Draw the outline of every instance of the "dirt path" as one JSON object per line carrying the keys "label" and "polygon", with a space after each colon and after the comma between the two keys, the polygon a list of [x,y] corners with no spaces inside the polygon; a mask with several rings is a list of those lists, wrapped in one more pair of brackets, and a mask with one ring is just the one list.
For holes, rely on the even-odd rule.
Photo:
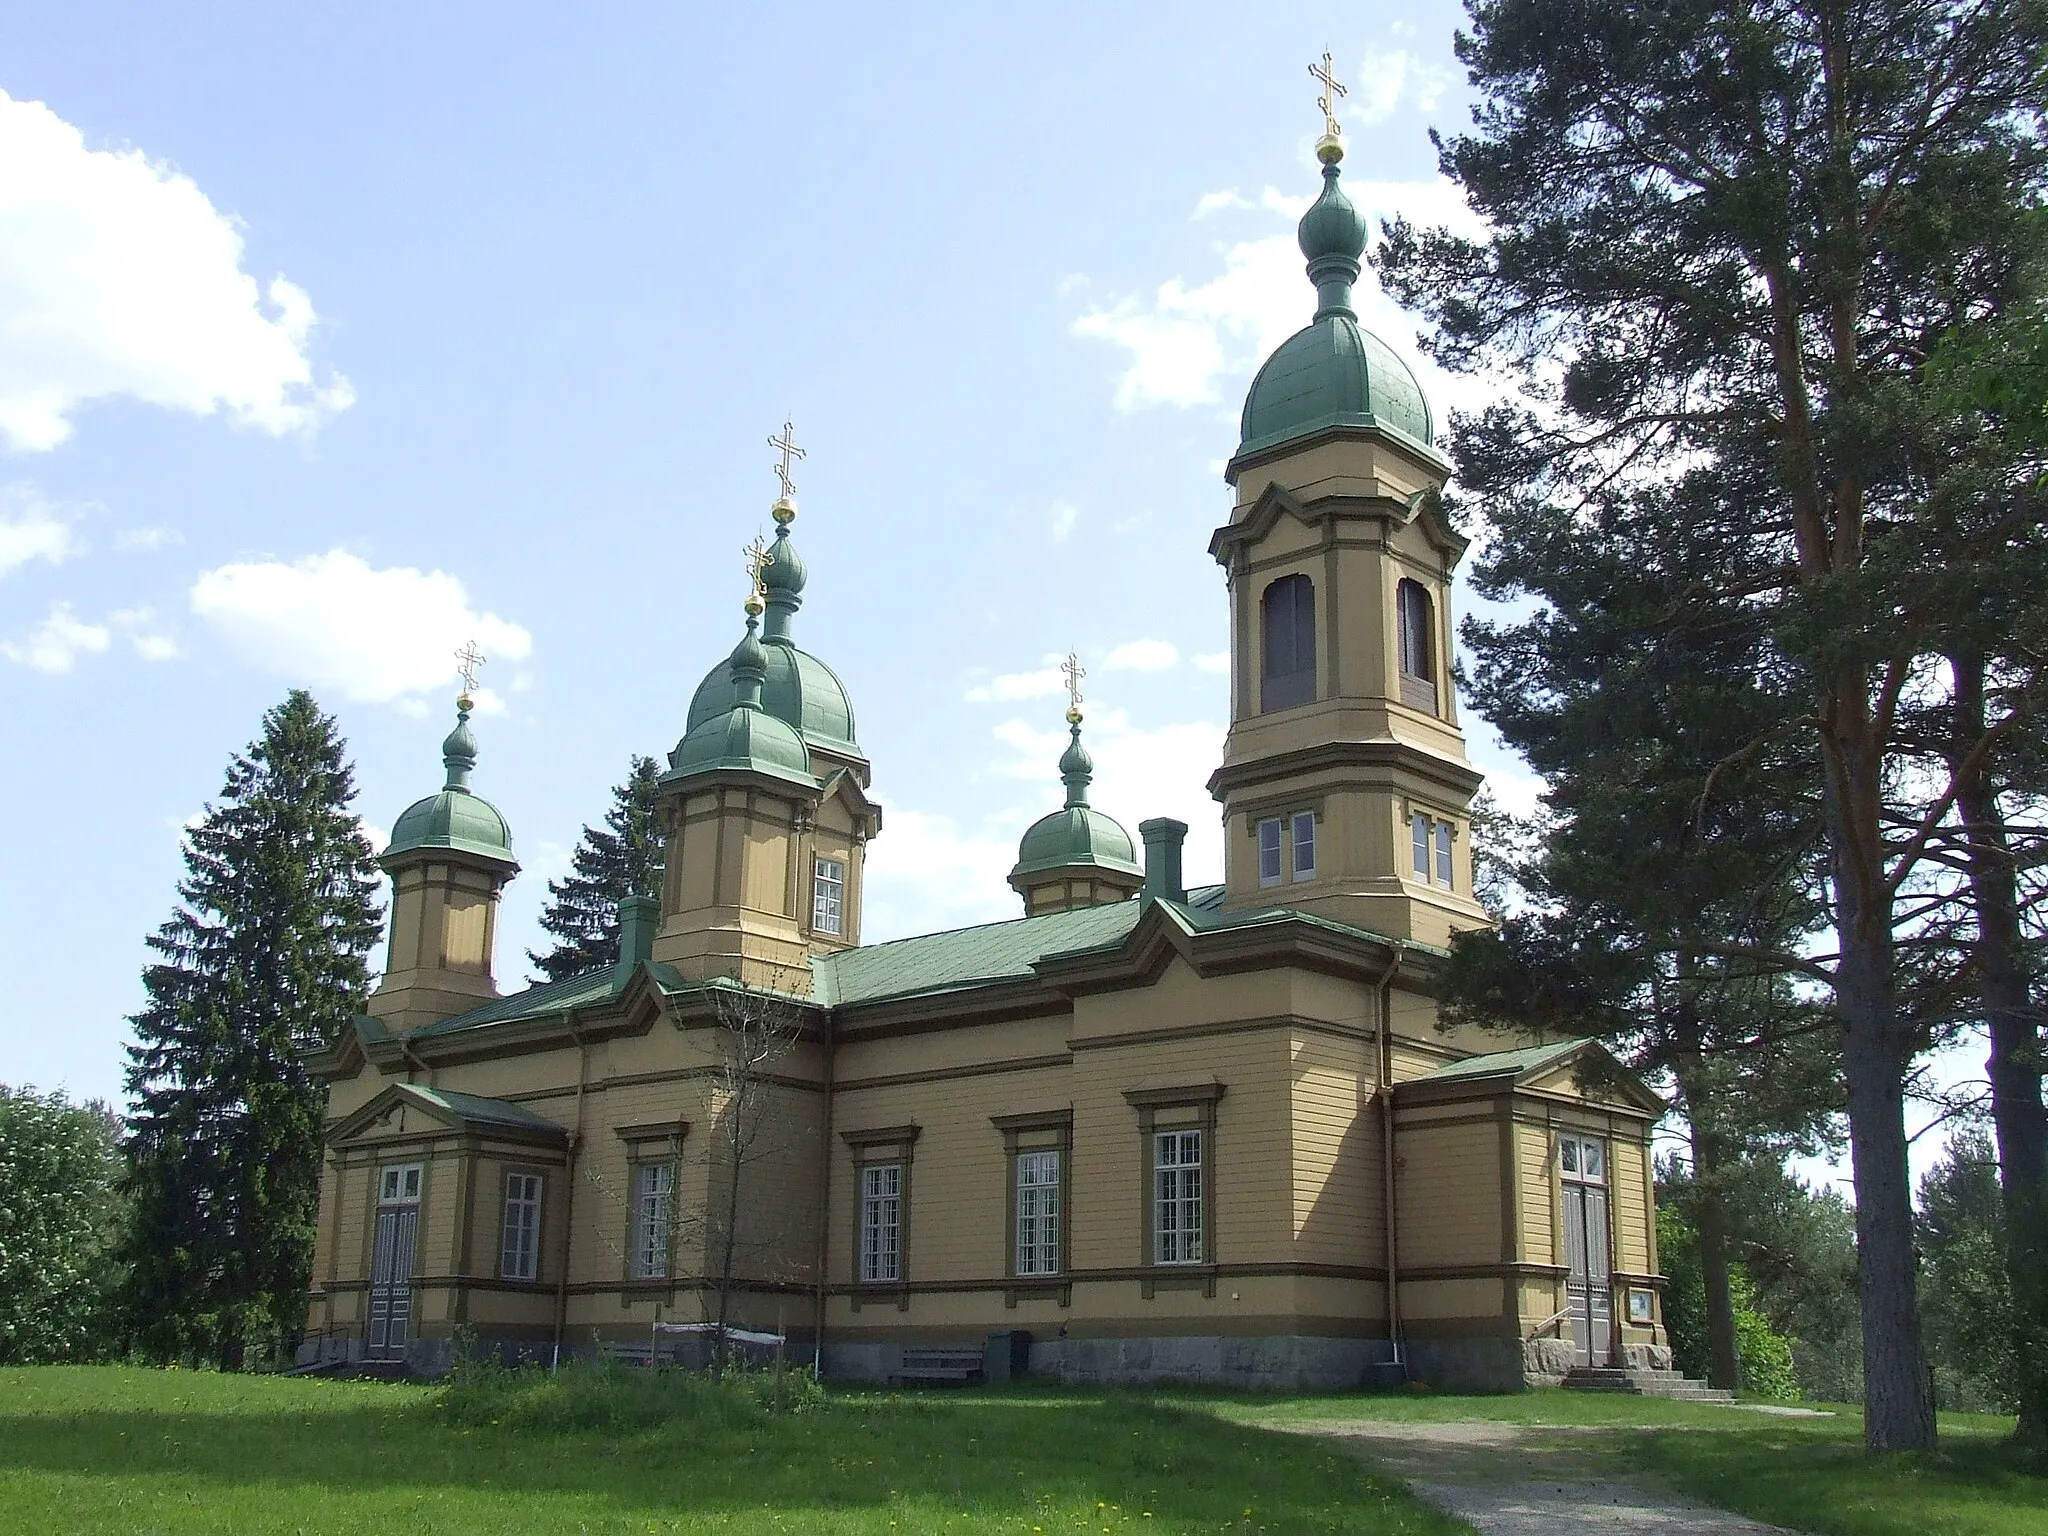
{"label": "dirt path", "polygon": [[1625,1476],[1610,1435],[1628,1426],[1590,1428],[1530,1426],[1483,1422],[1392,1422],[1314,1421],[1270,1426],[1331,1440],[1408,1483],[1419,1496],[1472,1525],[1483,1536],[1566,1536],[1583,1531],[1610,1536],[1672,1536],[1679,1532],[1711,1536],[1794,1536],[1785,1530],[1712,1508]]}

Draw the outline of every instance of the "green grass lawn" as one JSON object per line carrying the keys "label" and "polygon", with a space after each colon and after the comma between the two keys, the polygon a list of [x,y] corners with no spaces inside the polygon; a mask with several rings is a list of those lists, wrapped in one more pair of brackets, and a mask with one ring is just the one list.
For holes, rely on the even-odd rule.
{"label": "green grass lawn", "polygon": [[623,1433],[559,1433],[449,1422],[440,1389],[103,1367],[0,1369],[0,1529],[34,1532],[258,1533],[811,1532],[827,1533],[1152,1532],[1454,1533],[1461,1530],[1336,1448],[1230,1421],[1195,1405],[1163,1405],[1134,1394],[845,1394],[813,1412],[750,1424],[707,1420]]}
{"label": "green grass lawn", "polygon": [[[1295,1426],[1367,1421],[1424,1423],[1480,1420],[1526,1426],[1529,1442],[1558,1444],[1583,1466],[1668,1487],[1763,1521],[1830,1536],[2041,1536],[2048,1531],[2048,1468],[2024,1462],[2005,1443],[2013,1421],[1989,1416],[1940,1415],[1941,1450],[1932,1457],[1898,1455],[1872,1460],[1863,1453],[1860,1409],[1833,1404],[1831,1417],[1783,1418],[1724,1407],[1621,1396],[1542,1391],[1503,1397],[1450,1396],[1298,1397],[1280,1401],[1217,1401],[1210,1409],[1233,1422]],[[1557,1426],[1560,1433],[1545,1437],[1540,1426]]]}

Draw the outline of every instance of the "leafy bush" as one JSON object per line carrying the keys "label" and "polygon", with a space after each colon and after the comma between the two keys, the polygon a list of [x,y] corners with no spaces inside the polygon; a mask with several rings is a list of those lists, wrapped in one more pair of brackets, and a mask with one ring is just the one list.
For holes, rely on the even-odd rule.
{"label": "leafy bush", "polygon": [[102,1359],[110,1352],[113,1332],[112,1291],[120,1273],[110,1258],[124,1209],[117,1187],[120,1166],[114,1119],[102,1104],[75,1105],[61,1092],[46,1094],[0,1085],[0,1365]]}
{"label": "leafy bush", "polygon": [[[1708,1374],[1708,1347],[1704,1286],[1695,1232],[1677,1209],[1663,1205],[1658,1212],[1659,1260],[1669,1281],[1664,1297],[1664,1319],[1671,1338],[1675,1363],[1686,1375],[1703,1378]],[[1742,1264],[1730,1265],[1730,1291],[1735,1314],[1738,1364],[1744,1391],[1768,1398],[1796,1399],[1800,1394],[1794,1370],[1791,1342],[1777,1332],[1758,1308],[1756,1289]]]}
{"label": "leafy bush", "polygon": [[761,1423],[772,1417],[809,1411],[824,1401],[824,1390],[802,1370],[728,1368],[723,1374],[678,1368],[651,1369],[624,1365],[607,1357],[594,1362],[573,1359],[553,1370],[540,1366],[507,1367],[491,1356],[464,1353],[456,1362],[442,1396],[443,1412],[456,1424],[501,1426],[539,1432],[603,1431],[624,1432],[683,1422],[731,1428]]}

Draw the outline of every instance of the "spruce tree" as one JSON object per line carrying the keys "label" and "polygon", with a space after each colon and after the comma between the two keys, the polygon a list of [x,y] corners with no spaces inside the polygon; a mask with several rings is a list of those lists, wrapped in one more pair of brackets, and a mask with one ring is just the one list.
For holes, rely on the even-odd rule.
{"label": "spruce tree", "polygon": [[138,1348],[155,1359],[204,1360],[238,1370],[251,1347],[275,1347],[301,1326],[317,1208],[325,1094],[303,1065],[304,1052],[330,1042],[363,1007],[369,989],[366,957],[379,936],[378,869],[351,804],[356,792],[343,741],[307,692],[297,689],[264,716],[260,738],[231,760],[221,795],[189,832],[177,910],[147,943],[158,959],[143,972],[147,1003],[136,1016],[126,1079],[132,1105],[125,1148],[132,1219],[126,1238],[128,1321]]}
{"label": "spruce tree", "polygon": [[[1457,430],[1461,476],[1487,502],[1547,505],[1555,529],[1602,486],[1672,477],[1704,454],[1758,493],[1728,530],[1722,582],[1767,617],[1789,684],[1805,701],[1791,736],[1811,763],[1835,943],[1825,979],[1840,1033],[1856,1197],[1868,1448],[1928,1449],[1936,1441],[1917,1299],[1904,1103],[1906,1078],[1929,1033],[1906,999],[1898,934],[1959,787],[1900,736],[1900,700],[1925,687],[1967,589],[1942,577],[2001,553],[1998,525],[1956,530],[1980,544],[1966,555],[1946,541],[1933,488],[1949,476],[1953,451],[1925,367],[1946,336],[2029,303],[2038,281],[2030,213],[2048,187],[2042,128],[2048,44],[2039,7],[1940,0],[1791,0],[1763,5],[1606,6],[1583,0],[1472,0],[1473,32],[1457,42],[1480,98],[1473,132],[1441,143],[1441,163],[1494,231],[1483,244],[1394,225],[1379,260],[1391,291],[1435,320],[1439,353],[1451,364],[1515,368],[1542,411],[1501,410]],[[2013,706],[1964,755],[1971,758],[2026,712]]]}
{"label": "spruce tree", "polygon": [[627,780],[613,788],[613,804],[602,827],[587,825],[573,855],[571,875],[549,882],[549,902],[539,922],[558,942],[550,952],[529,951],[529,959],[551,980],[559,980],[615,963],[619,955],[618,912],[620,900],[633,895],[658,896],[663,854],[662,836],[656,814],[659,768],[653,757],[634,756]]}

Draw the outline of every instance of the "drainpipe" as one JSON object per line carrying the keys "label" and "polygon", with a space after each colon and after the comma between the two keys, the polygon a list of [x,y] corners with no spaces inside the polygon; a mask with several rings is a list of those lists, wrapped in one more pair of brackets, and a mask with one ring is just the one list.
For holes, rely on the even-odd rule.
{"label": "drainpipe", "polygon": [[820,1206],[815,1277],[816,1281],[813,1376],[815,1382],[822,1382],[822,1341],[827,1319],[827,1297],[832,1170],[831,1135],[834,1110],[833,1091],[836,1056],[836,1031],[831,1010],[821,1013],[821,1024],[824,1035],[824,1070],[820,1136]]}
{"label": "drainpipe", "polygon": [[585,1087],[587,1080],[587,1043],[577,1027],[575,1009],[564,1011],[563,1021],[577,1044],[579,1065],[573,1125],[568,1142],[565,1166],[564,1219],[564,1240],[557,1284],[553,1349],[553,1367],[557,1367],[565,1333],[568,1282],[573,1243],[573,1217],[577,1166],[583,1135]]}
{"label": "drainpipe", "polygon": [[1378,1089],[1383,1137],[1384,1260],[1390,1345],[1395,1363],[1407,1378],[1407,1364],[1403,1345],[1399,1300],[1394,1115],[1392,1099],[1391,990],[1405,954],[1405,941],[1395,940],[1387,968],[1377,983],[1378,1012]]}

